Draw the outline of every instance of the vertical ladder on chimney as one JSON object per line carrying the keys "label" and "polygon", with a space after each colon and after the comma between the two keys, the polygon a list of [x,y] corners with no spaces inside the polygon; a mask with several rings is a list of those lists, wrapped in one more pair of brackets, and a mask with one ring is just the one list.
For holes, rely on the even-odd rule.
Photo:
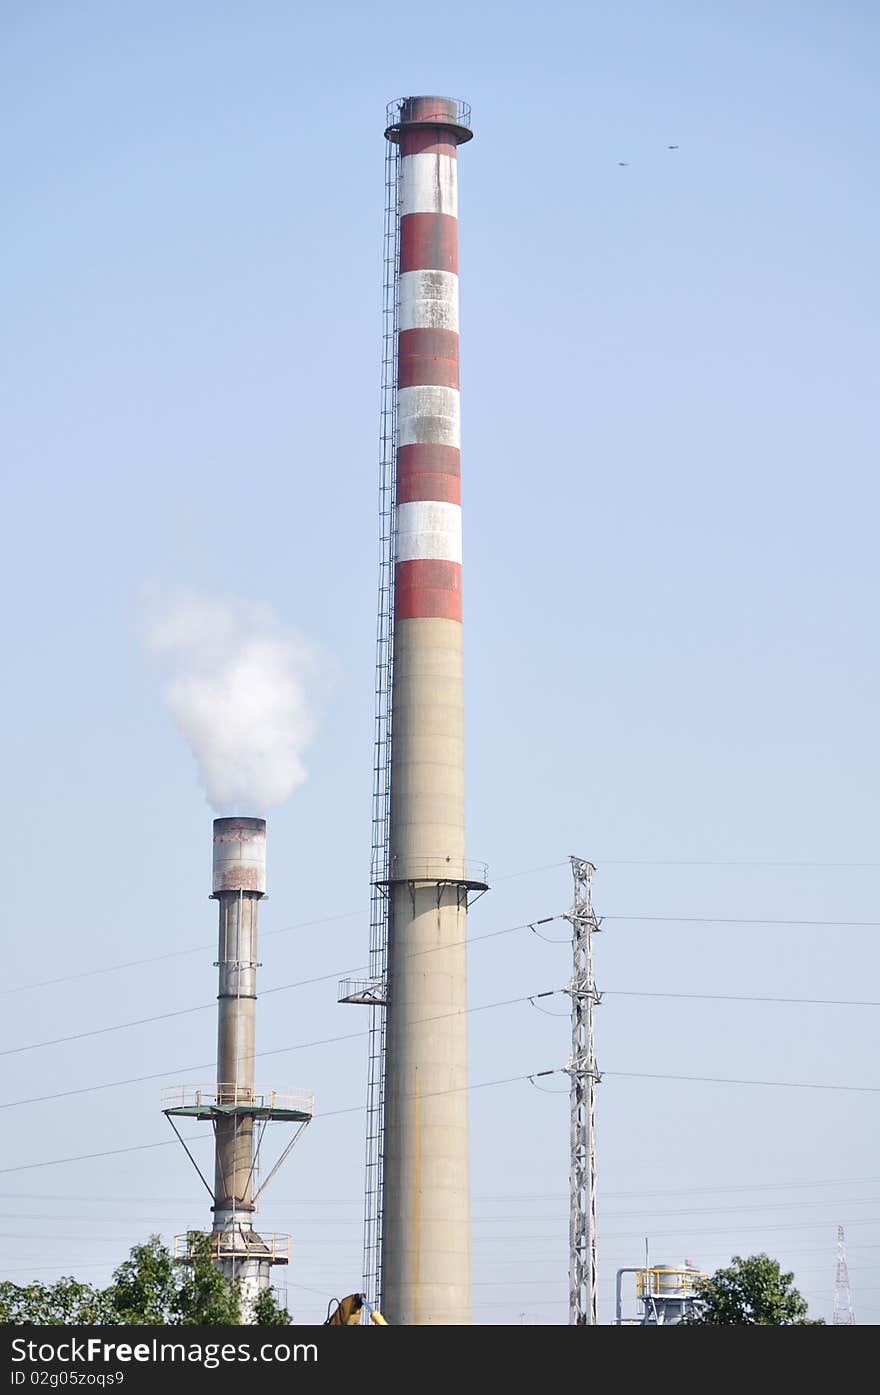
{"label": "vertical ladder on chimney", "polygon": [[386,148],[385,181],[383,340],[380,421],[379,502],[379,576],[377,636],[374,780],[373,784],[370,955],[369,963],[372,985],[369,1034],[369,1066],[367,1106],[363,1285],[369,1301],[382,1310],[382,1195],[384,1124],[385,983],[391,902],[388,896],[392,729],[392,688],[394,637],[395,504],[396,493],[399,206],[399,146],[389,141]]}

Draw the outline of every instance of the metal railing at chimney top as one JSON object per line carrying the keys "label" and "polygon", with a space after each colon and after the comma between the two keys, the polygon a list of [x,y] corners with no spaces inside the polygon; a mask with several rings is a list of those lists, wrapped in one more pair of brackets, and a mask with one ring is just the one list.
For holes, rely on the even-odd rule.
{"label": "metal railing at chimney top", "polygon": [[[471,125],[471,109],[469,104],[458,99],[442,99],[437,99],[442,103],[454,101],[455,105],[454,115],[450,113],[446,105],[439,105],[436,112],[436,120],[443,123],[450,123],[470,129]],[[407,98],[397,98],[388,103],[386,109],[386,128],[394,128],[398,123]],[[430,123],[431,114],[420,108],[419,120]]]}

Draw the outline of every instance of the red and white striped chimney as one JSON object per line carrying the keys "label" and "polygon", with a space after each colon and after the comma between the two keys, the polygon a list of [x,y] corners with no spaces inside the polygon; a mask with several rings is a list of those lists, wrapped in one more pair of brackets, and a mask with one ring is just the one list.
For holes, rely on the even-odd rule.
{"label": "red and white striped chimney", "polygon": [[400,231],[398,349],[396,619],[441,618],[461,622],[461,482],[460,463],[457,145],[465,132],[456,124],[435,124],[437,118],[456,123],[456,103],[439,98],[414,98],[404,105],[400,125]]}
{"label": "red and white striped chimney", "polygon": [[385,134],[400,145],[395,597],[390,818],[390,896],[383,1189],[383,1305],[390,1322],[402,1324],[463,1324],[471,1318],[467,1074],[466,920],[468,891],[485,885],[484,874],[470,874],[465,857],[462,634],[462,560],[459,377],[457,146],[471,137],[466,109],[447,98],[413,97],[400,102],[398,118]]}

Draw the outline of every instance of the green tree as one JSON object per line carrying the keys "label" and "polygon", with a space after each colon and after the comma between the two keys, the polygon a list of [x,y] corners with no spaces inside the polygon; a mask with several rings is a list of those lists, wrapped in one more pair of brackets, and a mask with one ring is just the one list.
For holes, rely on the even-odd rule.
{"label": "green tree", "polygon": [[[0,1282],[0,1325],[242,1325],[240,1284],[222,1274],[212,1257],[210,1236],[195,1232],[189,1236],[190,1260],[178,1264],[156,1234],[132,1249],[128,1257],[117,1269],[109,1286],[102,1290],[65,1276],[49,1286],[35,1282],[24,1286]],[[260,1294],[255,1305],[254,1320],[261,1325],[289,1325],[292,1317],[269,1289]]]}
{"label": "green tree", "polygon": [[108,1309],[113,1313],[115,1322],[125,1325],[166,1325],[175,1321],[181,1277],[171,1255],[158,1236],[153,1235],[144,1243],[133,1247],[128,1258],[115,1271],[112,1282],[105,1292]]}
{"label": "green tree", "polygon": [[47,1286],[38,1282],[20,1286],[10,1282],[0,1283],[0,1325],[97,1325],[111,1320],[104,1293],[90,1285],[81,1283],[72,1277],[66,1276]]}
{"label": "green tree", "polygon": [[778,1262],[764,1253],[745,1258],[734,1256],[729,1266],[718,1270],[699,1285],[696,1313],[689,1323],[697,1325],[822,1325],[822,1320],[812,1320],[807,1317],[808,1303],[793,1285],[794,1273],[782,1273]]}

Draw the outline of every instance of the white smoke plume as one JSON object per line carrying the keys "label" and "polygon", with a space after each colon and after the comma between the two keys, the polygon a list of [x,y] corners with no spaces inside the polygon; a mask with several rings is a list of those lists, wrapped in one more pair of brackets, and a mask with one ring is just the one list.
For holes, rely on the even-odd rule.
{"label": "white smoke plume", "polygon": [[148,622],[148,647],[167,664],[169,673],[164,692],[167,708],[194,753],[209,803],[217,813],[241,812],[258,813],[287,799],[308,777],[302,756],[315,735],[316,723],[311,697],[318,670],[317,655],[300,636],[284,628],[270,609],[235,601],[183,596],[162,607]]}

